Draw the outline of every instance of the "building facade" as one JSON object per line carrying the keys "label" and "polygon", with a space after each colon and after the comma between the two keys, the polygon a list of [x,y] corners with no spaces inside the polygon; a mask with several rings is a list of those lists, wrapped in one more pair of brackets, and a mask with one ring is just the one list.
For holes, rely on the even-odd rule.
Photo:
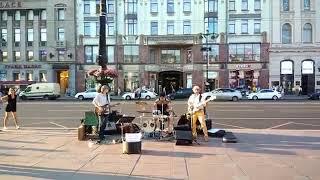
{"label": "building facade", "polygon": [[65,93],[67,89],[75,90],[75,44],[76,40],[75,31],[75,6],[74,1],[65,0],[49,1],[51,0],[10,1],[0,0],[0,33],[1,37],[0,46],[0,84],[3,86],[12,85],[22,88],[29,84],[39,82],[55,82],[60,84],[62,93]]}
{"label": "building facade", "polygon": [[270,1],[271,5],[271,9],[270,34],[271,43],[270,52],[270,84],[274,86],[280,86],[284,88],[285,93],[291,94],[298,87],[302,87],[302,94],[308,94],[320,89],[320,36],[318,32],[320,28],[320,1],[316,0],[282,0],[280,1]]}

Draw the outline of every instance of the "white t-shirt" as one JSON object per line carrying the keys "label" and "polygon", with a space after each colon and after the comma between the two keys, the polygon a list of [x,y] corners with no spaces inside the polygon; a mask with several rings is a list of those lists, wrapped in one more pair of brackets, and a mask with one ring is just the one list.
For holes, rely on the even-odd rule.
{"label": "white t-shirt", "polygon": [[93,99],[92,103],[97,105],[100,106],[104,106],[108,104],[110,104],[110,96],[99,93],[98,93],[94,99]]}

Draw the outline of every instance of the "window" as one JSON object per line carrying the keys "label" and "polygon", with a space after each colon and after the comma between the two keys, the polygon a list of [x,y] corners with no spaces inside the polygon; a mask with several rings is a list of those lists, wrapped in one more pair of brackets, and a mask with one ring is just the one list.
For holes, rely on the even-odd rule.
{"label": "window", "polygon": [[41,10],[40,17],[41,20],[46,20],[47,19],[47,15],[46,10]]}
{"label": "window", "polygon": [[84,14],[90,14],[90,0],[84,0]]}
{"label": "window", "polygon": [[124,62],[127,63],[138,63],[139,61],[139,46],[124,46]]}
{"label": "window", "polygon": [[91,29],[90,31],[91,28],[90,25],[90,22],[85,22],[84,25],[84,36],[90,36]]}
{"label": "window", "polygon": [[154,21],[152,21],[151,24],[151,35],[158,35],[158,22]]}
{"label": "window", "polygon": [[41,35],[40,33],[40,38],[41,42],[46,42],[47,40],[47,29],[45,28],[41,28],[40,31]]}
{"label": "window", "polygon": [[211,18],[205,18],[205,30],[208,30],[210,34],[211,33],[217,33],[218,29],[217,28],[218,25],[217,18],[209,17]]}
{"label": "window", "polygon": [[28,61],[34,61],[34,52],[32,51],[27,51]]}
{"label": "window", "polygon": [[27,41],[29,42],[33,42],[34,40],[34,30],[32,28],[28,28],[27,31]]}
{"label": "window", "polygon": [[[214,44],[210,44],[207,46],[203,46],[206,47],[211,48],[211,51],[208,51],[209,61],[208,63],[212,63],[213,62],[218,61],[219,55],[219,45]],[[203,54],[204,58],[203,59],[206,63],[207,61],[207,55],[206,53],[208,52],[204,51]]]}
{"label": "window", "polygon": [[167,34],[169,35],[173,35],[174,33],[174,21],[167,21]]}
{"label": "window", "polygon": [[310,10],[310,0],[304,0],[304,10]]}
{"label": "window", "polygon": [[65,35],[64,28],[58,28],[58,41],[64,41],[65,39]]}
{"label": "window", "polygon": [[57,16],[58,20],[64,20],[65,18],[65,9],[59,9],[57,10],[58,14],[57,13],[58,17]]}
{"label": "window", "polygon": [[16,42],[20,42],[20,36],[21,38],[20,29],[15,29],[14,32],[15,32],[14,41]]}
{"label": "window", "polygon": [[29,10],[28,13],[27,20],[31,21],[34,20],[34,15],[33,10]]}
{"label": "window", "polygon": [[137,33],[137,19],[129,19],[125,20],[127,21],[127,35],[136,35]]}
{"label": "window", "polygon": [[40,71],[39,74],[39,81],[42,82],[47,82],[47,72],[45,71]]}
{"label": "window", "polygon": [[88,63],[92,63],[96,62],[97,57],[98,53],[98,46],[85,46],[85,62]]}
{"label": "window", "polygon": [[306,43],[312,43],[312,25],[310,23],[306,23],[303,28],[303,42]]}
{"label": "window", "polygon": [[20,51],[14,51],[14,61],[15,61],[18,62],[16,61],[21,61],[21,55]]}
{"label": "window", "polygon": [[161,63],[166,64],[176,64],[180,63],[180,50],[161,50]]}
{"label": "window", "polygon": [[27,71],[26,74],[26,80],[29,81],[33,81],[33,75],[32,71]]}
{"label": "window", "polygon": [[229,0],[229,11],[235,11],[235,0]]}
{"label": "window", "polygon": [[174,13],[174,0],[167,0],[167,13]]}
{"label": "window", "polygon": [[114,13],[114,4],[115,4],[114,0],[108,0],[107,3],[107,13]]}
{"label": "window", "polygon": [[14,17],[15,22],[16,21],[20,21],[21,19],[20,11],[16,11]]}
{"label": "window", "polygon": [[255,20],[254,23],[254,34],[260,34],[261,32],[261,21],[259,20]]}
{"label": "window", "polygon": [[2,62],[8,62],[8,52],[6,51],[0,51],[0,52],[2,56]]}
{"label": "window", "polygon": [[127,0],[126,4],[127,2],[127,14],[136,14],[137,12],[137,0]]}
{"label": "window", "polygon": [[191,0],[183,0],[183,11],[186,12],[191,12]]}
{"label": "window", "polygon": [[111,21],[107,23],[108,33],[108,35],[111,35],[109,36],[114,35],[115,31],[114,26],[115,26],[113,21]]}
{"label": "window", "polygon": [[7,11],[2,11],[0,19],[3,21],[7,21],[7,16],[8,18],[7,14]]}
{"label": "window", "polygon": [[205,12],[218,12],[218,8],[217,10],[218,6],[218,1],[216,0],[208,0],[206,1],[205,2]]}
{"label": "window", "polygon": [[153,13],[157,13],[158,11],[158,4],[157,0],[150,0],[150,12]]}
{"label": "window", "polygon": [[115,62],[114,53],[115,50],[113,49],[115,49],[114,46],[107,46],[107,51],[108,63],[114,63]]}
{"label": "window", "polygon": [[239,62],[246,61],[260,61],[260,44],[229,44],[229,60],[233,62],[236,62],[241,61]]}
{"label": "window", "polygon": [[45,50],[40,50],[39,53],[39,60],[42,61],[46,61],[47,59],[47,51]]}
{"label": "window", "polygon": [[289,9],[289,0],[282,0],[282,10],[285,11],[289,11],[290,7]]}
{"label": "window", "polygon": [[241,7],[242,11],[248,11],[248,0],[242,0],[242,4]]}
{"label": "window", "polygon": [[187,21],[184,21],[183,24],[183,34],[191,34],[191,23],[188,19]]}
{"label": "window", "polygon": [[6,43],[7,41],[7,29],[1,29],[1,35],[2,43]]}
{"label": "window", "polygon": [[100,0],[96,0],[96,4],[95,8],[96,12],[94,13],[99,14],[100,12]]}
{"label": "window", "polygon": [[67,53],[63,50],[58,50],[58,62],[60,60],[64,60],[65,58],[65,53]]}
{"label": "window", "polygon": [[19,81],[20,79],[20,73],[18,72],[13,72],[13,81]]}
{"label": "window", "polygon": [[292,32],[291,25],[288,23],[287,23],[283,25],[282,28],[282,43],[285,44],[291,44],[292,42]]}
{"label": "window", "polygon": [[254,10],[261,10],[261,0],[254,0]]}
{"label": "window", "polygon": [[151,64],[155,64],[156,62],[156,50],[154,49],[150,49],[149,54],[149,63]]}
{"label": "window", "polygon": [[[99,22],[96,22],[96,36],[99,36],[100,32],[100,26]],[[108,35],[109,35],[109,34],[108,33]]]}
{"label": "window", "polygon": [[248,34],[248,20],[242,20],[241,27],[241,33],[244,34]]}
{"label": "window", "polygon": [[235,21],[233,20],[231,21],[229,21],[229,33],[231,34],[235,34]]}

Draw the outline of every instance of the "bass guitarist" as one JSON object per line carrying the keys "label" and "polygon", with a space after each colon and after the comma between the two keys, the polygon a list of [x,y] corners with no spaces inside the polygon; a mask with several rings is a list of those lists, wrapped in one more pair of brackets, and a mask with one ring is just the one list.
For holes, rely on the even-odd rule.
{"label": "bass guitarist", "polygon": [[100,144],[104,139],[104,130],[106,127],[106,125],[109,120],[110,107],[111,103],[110,100],[110,96],[108,95],[109,89],[109,87],[105,85],[103,85],[102,87],[101,85],[100,91],[93,100],[92,102],[95,107],[96,113],[98,114],[99,120],[99,127],[100,125],[99,132],[99,140],[96,142]]}

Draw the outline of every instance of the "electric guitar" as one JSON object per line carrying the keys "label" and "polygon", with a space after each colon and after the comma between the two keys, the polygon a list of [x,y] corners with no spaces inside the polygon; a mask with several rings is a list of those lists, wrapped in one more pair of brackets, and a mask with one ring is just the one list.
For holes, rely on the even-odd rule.
{"label": "electric guitar", "polygon": [[96,107],[95,108],[95,113],[99,115],[101,115],[106,114],[110,112],[110,108],[113,107],[114,107],[120,104],[121,103],[117,103],[110,105],[111,104],[107,104],[103,106],[100,106],[100,108]]}
{"label": "electric guitar", "polygon": [[210,101],[212,101],[216,99],[216,96],[210,96],[210,98],[209,98],[203,102],[199,102],[196,106],[189,106],[188,108],[188,112],[190,112],[194,113],[200,110],[199,107],[200,109],[202,105],[203,106]]}

